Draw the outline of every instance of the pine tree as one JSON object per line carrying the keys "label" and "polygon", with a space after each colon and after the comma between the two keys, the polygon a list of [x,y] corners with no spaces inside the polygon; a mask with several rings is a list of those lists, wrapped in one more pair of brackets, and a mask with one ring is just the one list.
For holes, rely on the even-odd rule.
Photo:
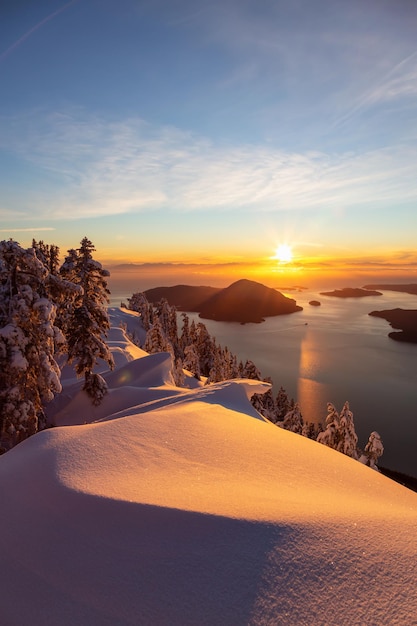
{"label": "pine tree", "polygon": [[243,369],[242,376],[244,378],[256,380],[262,380],[262,376],[260,371],[259,370],[251,360],[246,360],[246,362]]}
{"label": "pine tree", "polygon": [[373,469],[378,470],[377,463],[378,459],[383,455],[384,449],[382,441],[380,436],[377,431],[373,431],[370,435],[363,454],[362,455],[359,460]]}
{"label": "pine tree", "polygon": [[[208,332],[206,326],[200,322],[196,326],[196,338],[195,343],[197,352],[199,356],[200,368],[201,375],[205,376],[209,376],[210,371],[214,363],[214,341]],[[190,331],[190,335],[193,329],[191,324]]]}
{"label": "pine tree", "polygon": [[192,342],[190,334],[190,327],[189,318],[186,313],[182,313],[181,315],[183,319],[180,338],[179,341],[181,349],[183,354],[185,354],[185,350]]}
{"label": "pine tree", "polygon": [[143,327],[145,331],[149,330],[151,326],[153,318],[152,309],[151,305],[148,301],[144,293],[137,292],[132,295],[128,300],[129,309],[139,313],[141,317]]}
{"label": "pine tree", "polygon": [[62,334],[54,323],[56,309],[48,294],[48,284],[49,272],[46,266],[37,256],[33,247],[25,250],[16,241],[0,241],[0,437],[2,450],[8,449],[47,425],[43,409],[44,404],[52,399],[55,394],[61,392],[60,371],[54,357],[57,350],[65,342]]}
{"label": "pine tree", "polygon": [[200,380],[200,370],[199,357],[197,353],[196,348],[194,344],[189,344],[191,345],[186,346],[184,352],[184,356],[183,367],[187,370],[191,372],[197,380]]}
{"label": "pine tree", "polygon": [[99,404],[107,390],[106,384],[103,378],[93,371],[99,359],[103,359],[112,370],[114,365],[112,356],[105,340],[110,325],[106,306],[109,300],[106,279],[110,273],[103,269],[100,263],[94,260],[92,254],[96,250],[91,241],[84,237],[77,250],[69,250],[68,255],[60,271],[62,275],[81,287],[81,293],[70,312],[64,326],[68,344],[68,363],[74,363],[77,376],[84,377],[84,389],[92,399],[93,404]]}
{"label": "pine tree", "polygon": [[173,352],[172,347],[169,342],[163,330],[162,325],[158,316],[155,316],[154,319],[153,324],[147,333],[144,348],[144,350],[150,353],[167,352]]}
{"label": "pine tree", "polygon": [[279,424],[283,429],[289,430],[298,434],[302,433],[304,423],[299,405],[295,403],[293,408],[286,414],[283,421]]}
{"label": "pine tree", "polygon": [[276,397],[275,404],[276,409],[275,410],[275,415],[274,422],[280,422],[284,420],[285,416],[291,408],[289,398],[284,388],[281,386]]}
{"label": "pine tree", "polygon": [[220,382],[227,379],[224,367],[224,362],[221,348],[216,346],[215,345],[213,360],[213,364],[210,370],[209,375],[207,380],[207,384],[218,382]]}
{"label": "pine tree", "polygon": [[339,416],[340,441],[337,449],[341,452],[357,460],[358,459],[357,446],[358,438],[356,434],[353,418],[353,414],[350,410],[348,401],[346,401]]}
{"label": "pine tree", "polygon": [[332,403],[328,403],[327,407],[328,413],[326,420],[326,426],[325,430],[319,433],[317,437],[317,441],[349,456],[355,459],[358,459],[357,446],[358,439],[355,430],[353,418],[353,414],[350,410],[348,401],[344,403],[340,416]]}
{"label": "pine tree", "polygon": [[331,448],[336,449],[339,443],[340,438],[339,435],[339,416],[334,405],[329,402],[327,406],[326,428],[317,436],[317,441]]}
{"label": "pine tree", "polygon": [[[274,423],[275,423],[275,404],[271,388],[263,394],[253,394],[251,398],[251,403],[254,407],[259,413]],[[267,378],[265,382],[271,382]]]}

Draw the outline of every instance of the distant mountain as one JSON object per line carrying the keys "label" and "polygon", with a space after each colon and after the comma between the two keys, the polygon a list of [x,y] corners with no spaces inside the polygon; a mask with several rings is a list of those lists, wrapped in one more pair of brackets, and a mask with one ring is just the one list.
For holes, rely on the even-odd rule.
{"label": "distant mountain", "polygon": [[365,285],[363,289],[378,289],[383,290],[394,291],[411,294],[413,295],[417,295],[417,283],[409,283],[407,284],[383,284]]}
{"label": "distant mountain", "polygon": [[146,296],[150,302],[156,302],[165,297],[169,303],[184,311],[198,311],[202,319],[207,319],[245,323],[261,323],[265,317],[287,314],[302,310],[295,300],[287,297],[278,291],[253,281],[242,279],[223,289],[219,289],[208,287],[196,287],[181,285],[174,287],[163,287],[145,291]]}
{"label": "distant mountain", "polygon": [[156,303],[165,298],[170,305],[176,306],[179,311],[199,312],[204,303],[214,295],[223,289],[205,286],[175,285],[177,286],[152,288],[144,292],[149,302]]}

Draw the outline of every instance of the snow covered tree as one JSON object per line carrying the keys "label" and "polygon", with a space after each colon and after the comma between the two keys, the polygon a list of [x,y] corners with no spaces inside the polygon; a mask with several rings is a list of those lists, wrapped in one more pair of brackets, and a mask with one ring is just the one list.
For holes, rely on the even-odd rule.
{"label": "snow covered tree", "polygon": [[326,420],[326,429],[317,435],[317,441],[349,456],[355,459],[358,459],[357,448],[357,443],[358,439],[355,430],[353,419],[353,414],[350,410],[348,401],[344,403],[340,416],[332,403],[328,403],[327,407],[328,413]]}
{"label": "snow covered tree", "polygon": [[199,357],[197,353],[196,348],[194,344],[191,344],[185,347],[184,354],[183,367],[187,370],[192,373],[197,380],[200,380],[200,370]]}
{"label": "snow covered tree", "polygon": [[313,440],[317,440],[317,438],[320,432],[322,432],[323,428],[322,428],[321,424],[317,424],[313,422],[304,422],[301,434],[304,436]]}
{"label": "snow covered tree", "polygon": [[145,294],[140,292],[136,292],[128,300],[128,305],[130,310],[137,312],[141,315],[142,325],[145,331],[149,330],[152,324],[153,318],[153,314],[152,305],[148,301]]}
{"label": "snow covered tree", "polygon": [[298,434],[302,434],[303,424],[303,420],[300,408],[298,404],[299,403],[295,403],[293,408],[285,415],[284,420],[280,423],[278,425],[287,430],[289,430]]}
{"label": "snow covered tree", "polygon": [[377,431],[373,431],[370,435],[364,451],[359,460],[366,465],[374,469],[379,471],[377,466],[377,462],[379,458],[383,455],[384,449],[383,444],[380,436]]}
{"label": "snow covered tree", "polygon": [[213,360],[213,364],[210,370],[209,375],[207,379],[207,384],[218,382],[220,382],[227,379],[224,366],[225,365],[221,348],[216,346],[214,352]]}
{"label": "snow covered tree", "polygon": [[336,450],[339,442],[339,416],[334,405],[329,402],[327,406],[326,428],[318,435],[317,440],[320,443]]}
{"label": "snow covered tree", "polygon": [[190,324],[188,315],[185,313],[181,314],[183,320],[179,342],[181,349],[184,355],[186,347],[192,344],[192,340],[190,334]]}
{"label": "snow covered tree", "polygon": [[144,350],[150,353],[167,352],[173,353],[172,347],[165,334],[158,316],[155,316],[153,323],[147,333],[145,342],[144,346]]}
{"label": "snow covered tree", "polygon": [[33,247],[25,250],[16,241],[0,241],[0,439],[2,451],[6,450],[46,426],[46,421],[43,409],[44,404],[52,399],[55,394],[61,391],[60,371],[54,357],[55,353],[64,343],[64,338],[55,324],[55,307],[48,296],[48,286],[49,270],[37,256]]}
{"label": "snow covered tree", "polygon": [[[200,322],[196,326],[196,338],[195,343],[197,352],[199,356],[200,367],[201,375],[205,376],[209,376],[210,371],[214,363],[214,349],[213,351],[214,342],[207,330],[206,326]],[[190,328],[190,334],[192,331],[192,324]]]}
{"label": "snow covered tree", "polygon": [[48,269],[50,273],[54,275],[58,273],[59,263],[59,247],[55,245],[51,244],[52,245],[46,244],[41,240],[38,243],[34,238],[32,241],[32,247],[35,251],[36,255]]}
{"label": "snow covered tree", "polygon": [[[265,417],[274,423],[275,411],[275,404],[271,388],[263,394],[253,394],[251,398],[251,403],[258,412]],[[264,382],[271,382],[269,378]]]}
{"label": "snow covered tree", "polygon": [[353,414],[350,410],[348,401],[346,401],[339,416],[339,423],[340,441],[337,450],[357,460],[358,456],[357,451],[357,446],[358,438],[356,434],[353,418]]}
{"label": "snow covered tree", "polygon": [[171,370],[173,378],[175,385],[179,387],[183,387],[185,382],[184,366],[181,358],[174,358],[173,366]]}
{"label": "snow covered tree", "polygon": [[275,410],[275,415],[274,422],[280,422],[284,420],[285,416],[291,408],[291,403],[289,398],[284,388],[281,386],[276,397],[275,404],[276,409]]}
{"label": "snow covered tree", "polygon": [[62,276],[80,286],[82,291],[74,305],[68,312],[68,317],[63,325],[63,330],[67,337],[68,349],[68,363],[74,363],[76,375],[84,378],[84,389],[92,399],[93,404],[99,404],[106,392],[107,387],[103,378],[93,371],[99,359],[104,360],[112,370],[114,364],[112,356],[105,340],[110,325],[107,310],[109,292],[106,279],[109,275],[108,271],[103,269],[100,263],[94,260],[92,254],[96,250],[91,241],[85,237],[77,250],[70,250],[60,271]]}
{"label": "snow covered tree", "polygon": [[256,380],[262,380],[262,376],[260,371],[259,370],[251,360],[246,360],[246,362],[244,366],[242,374],[242,378],[244,378]]}

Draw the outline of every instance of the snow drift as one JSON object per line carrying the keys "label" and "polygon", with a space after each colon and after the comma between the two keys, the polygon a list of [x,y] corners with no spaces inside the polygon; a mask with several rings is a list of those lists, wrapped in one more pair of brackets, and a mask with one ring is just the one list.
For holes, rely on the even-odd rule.
{"label": "snow drift", "polygon": [[417,495],[367,467],[320,444],[274,426],[261,417],[247,399],[268,386],[254,381],[229,381],[205,387],[189,376],[190,389],[180,389],[171,384],[169,354],[148,355],[130,343],[119,322],[140,334],[137,315],[112,308],[111,350],[116,357],[116,371],[103,373],[110,389],[101,406],[95,408],[67,369],[63,380],[64,392],[49,406],[49,416],[59,426],[33,436],[0,458],[0,489],[2,508],[0,523],[2,610],[2,625],[103,625],[335,624],[412,624],[417,613],[416,554]]}

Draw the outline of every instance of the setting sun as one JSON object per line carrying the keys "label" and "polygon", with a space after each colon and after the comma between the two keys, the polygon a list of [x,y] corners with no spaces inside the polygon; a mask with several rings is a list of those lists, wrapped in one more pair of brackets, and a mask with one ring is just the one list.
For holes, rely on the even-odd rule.
{"label": "setting sun", "polygon": [[278,246],[276,250],[275,257],[279,262],[283,263],[287,263],[291,261],[292,261],[293,255],[292,250],[290,246],[286,244],[282,244]]}

